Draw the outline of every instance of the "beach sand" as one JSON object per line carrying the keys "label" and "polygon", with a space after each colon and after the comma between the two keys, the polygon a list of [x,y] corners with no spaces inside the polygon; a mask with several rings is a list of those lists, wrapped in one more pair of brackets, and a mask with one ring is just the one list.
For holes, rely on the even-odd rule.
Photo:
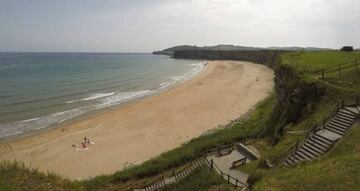
{"label": "beach sand", "polygon": [[[51,171],[68,177],[72,179],[84,179],[103,174],[109,174],[122,169],[129,163],[138,163],[149,159],[169,150],[177,147],[185,142],[206,132],[239,117],[244,114],[259,101],[263,99],[273,90],[273,71],[265,66],[246,62],[224,61],[210,61],[207,65],[205,70],[192,79],[154,96],[143,99],[127,105],[114,108],[65,124],[53,129],[24,138],[0,144],[0,160],[20,160],[33,167],[37,167],[42,171]],[[84,135],[96,143],[83,151],[76,151],[71,144],[78,144],[84,140]]]}

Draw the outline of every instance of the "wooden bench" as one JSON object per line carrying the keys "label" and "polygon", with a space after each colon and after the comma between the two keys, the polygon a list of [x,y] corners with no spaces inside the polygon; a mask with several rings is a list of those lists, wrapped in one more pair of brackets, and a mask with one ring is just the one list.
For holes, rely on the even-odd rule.
{"label": "wooden bench", "polygon": [[220,157],[226,155],[231,154],[231,153],[233,149],[231,148],[228,148],[224,149],[218,149],[217,152],[217,156]]}
{"label": "wooden bench", "polygon": [[232,169],[245,164],[246,162],[246,157],[245,157],[243,158],[242,158],[233,162],[232,161],[231,169]]}

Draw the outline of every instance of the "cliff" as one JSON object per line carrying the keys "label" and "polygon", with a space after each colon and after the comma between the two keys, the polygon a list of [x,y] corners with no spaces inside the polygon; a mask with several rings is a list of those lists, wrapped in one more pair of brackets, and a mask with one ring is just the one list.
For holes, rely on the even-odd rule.
{"label": "cliff", "polygon": [[274,69],[276,65],[280,60],[280,55],[287,52],[288,51],[269,50],[237,51],[205,50],[180,50],[178,51],[174,51],[174,55],[173,56],[174,58],[187,59],[195,59],[218,60],[233,60],[246,61],[253,62],[261,64],[264,64]]}

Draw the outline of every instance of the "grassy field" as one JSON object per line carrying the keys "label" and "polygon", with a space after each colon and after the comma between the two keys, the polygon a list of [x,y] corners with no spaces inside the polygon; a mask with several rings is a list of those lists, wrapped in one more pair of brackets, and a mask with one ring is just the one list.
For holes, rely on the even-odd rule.
{"label": "grassy field", "polygon": [[[351,100],[356,95],[360,95],[360,72],[354,67],[343,69],[341,75],[335,72],[339,64],[352,63],[359,53],[352,53],[332,51],[330,52],[294,52],[283,55],[281,59],[281,65],[286,65],[295,69],[305,81],[318,84],[325,87],[325,93],[313,107],[311,111],[307,113],[295,123],[286,124],[284,132],[275,145],[269,144],[269,135],[267,129],[272,128],[277,128],[275,123],[270,122],[274,107],[277,103],[278,99],[277,95],[273,94],[258,104],[254,110],[246,117],[235,121],[225,126],[194,139],[178,148],[172,150],[141,164],[107,176],[100,176],[81,182],[73,182],[52,174],[43,174],[17,163],[13,164],[7,163],[0,165],[0,190],[20,190],[24,188],[31,190],[120,190],[130,184],[137,185],[150,181],[158,174],[169,172],[174,168],[182,165],[188,161],[197,157],[206,149],[242,140],[246,137],[262,138],[254,144],[262,153],[263,158],[238,168],[243,171],[251,174],[251,179],[254,183],[254,190],[334,190],[330,188],[338,190],[345,190],[349,188],[359,188],[360,176],[359,154],[360,142],[360,127],[353,128],[347,138],[322,158],[315,162],[287,168],[281,167],[273,169],[267,169],[262,167],[266,158],[273,163],[279,162],[296,141],[304,139],[306,133],[316,121],[320,123],[324,117],[330,113],[336,102],[340,99]],[[202,169],[182,182],[166,189],[169,190],[231,190],[232,187],[224,183],[217,175],[206,169]],[[318,70],[326,67],[328,71],[323,79],[319,78]]]}

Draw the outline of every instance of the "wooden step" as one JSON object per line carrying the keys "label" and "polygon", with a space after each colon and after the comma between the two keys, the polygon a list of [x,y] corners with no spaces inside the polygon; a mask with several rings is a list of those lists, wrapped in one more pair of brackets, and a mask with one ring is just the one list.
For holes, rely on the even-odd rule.
{"label": "wooden step", "polygon": [[287,164],[292,165],[296,163],[290,155],[287,160]]}
{"label": "wooden step", "polygon": [[297,163],[305,161],[305,159],[301,157],[297,154],[297,153],[296,151],[295,155],[291,156],[296,160],[297,160]]}
{"label": "wooden step", "polygon": [[319,144],[316,142],[311,138],[306,141],[313,146],[314,147],[315,147],[323,152],[326,152],[327,150],[327,146],[322,146],[324,145]]}
{"label": "wooden step", "polygon": [[333,141],[328,139],[327,138],[316,133],[315,134],[313,137],[315,137],[315,138],[320,140],[324,143],[329,144],[327,145],[332,145],[333,143]]}
{"label": "wooden step", "polygon": [[355,115],[358,115],[359,114],[356,107],[346,107],[343,109],[347,110]]}
{"label": "wooden step", "polygon": [[342,136],[345,134],[344,132],[336,130],[337,129],[325,128],[327,130]]}
{"label": "wooden step", "polygon": [[319,146],[320,147],[321,147],[327,151],[330,145],[331,144],[328,144],[316,138],[315,139],[313,135],[310,139],[314,142],[314,144]]}
{"label": "wooden step", "polygon": [[301,160],[296,157],[294,156],[296,155],[292,155],[291,158],[291,160],[293,161],[293,165],[294,164],[301,162]]}
{"label": "wooden step", "polygon": [[338,112],[338,114],[348,117],[352,119],[355,119],[356,117],[357,116],[353,113],[349,111],[344,109],[340,109]]}
{"label": "wooden step", "polygon": [[335,120],[331,120],[329,123],[335,124],[339,126],[340,127],[344,127],[342,126],[347,127],[351,126],[351,124],[342,122],[343,121]]}
{"label": "wooden step", "polygon": [[323,155],[323,151],[317,148],[312,145],[310,145],[307,141],[303,146],[304,149],[311,153],[316,157],[319,157],[322,153]]}
{"label": "wooden step", "polygon": [[340,113],[336,113],[334,116],[334,117],[339,118],[341,118],[345,120],[353,122],[355,118],[353,118],[343,115]]}
{"label": "wooden step", "polygon": [[327,128],[336,129],[337,130],[345,133],[346,132],[348,128],[344,127],[341,128],[341,127],[336,126],[332,124],[329,124],[325,127]]}
{"label": "wooden step", "polygon": [[328,123],[327,126],[330,126],[328,125],[333,126],[334,126],[341,129],[346,129],[347,130],[350,126],[341,125],[332,121],[333,122]]}
{"label": "wooden step", "polygon": [[297,151],[297,152],[302,155],[303,155],[303,159],[304,157],[307,158],[308,161],[310,161],[315,158],[317,157],[315,156],[306,150],[302,147]]}
{"label": "wooden step", "polygon": [[353,122],[353,120],[350,120],[346,119],[336,116],[334,116],[331,120],[331,121],[335,120],[333,121],[340,121],[351,126],[351,125]]}

